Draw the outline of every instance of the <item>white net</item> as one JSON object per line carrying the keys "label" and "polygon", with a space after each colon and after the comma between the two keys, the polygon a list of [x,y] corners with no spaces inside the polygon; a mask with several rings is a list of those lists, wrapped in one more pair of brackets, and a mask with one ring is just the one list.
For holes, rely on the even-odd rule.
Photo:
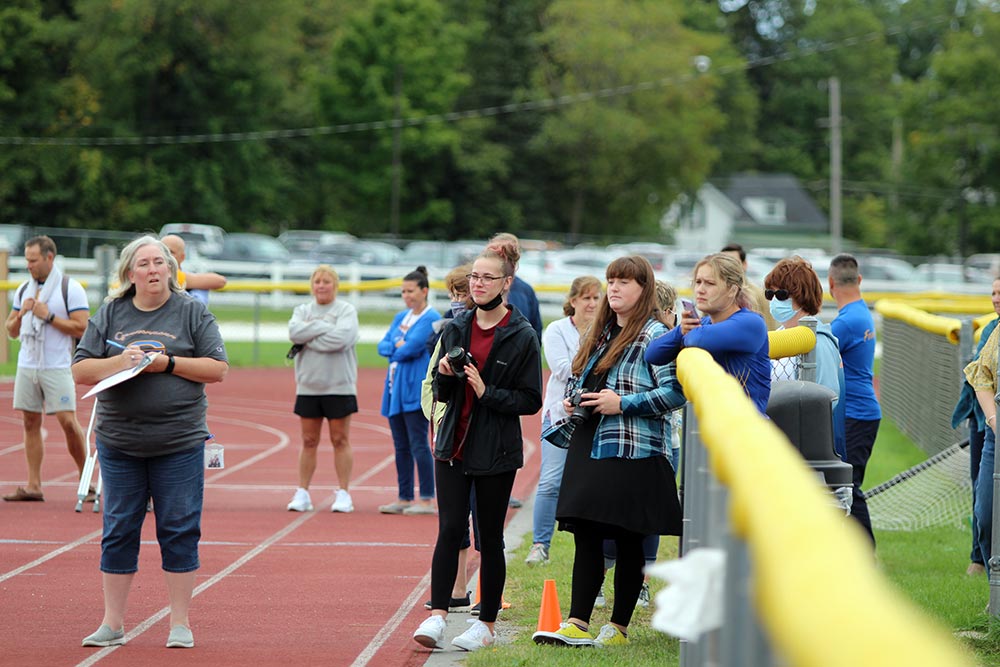
{"label": "white net", "polygon": [[880,485],[865,492],[868,507],[873,527],[880,530],[911,531],[940,526],[950,525],[957,526],[966,525],[971,512],[972,499],[968,448],[962,445],[954,445]]}

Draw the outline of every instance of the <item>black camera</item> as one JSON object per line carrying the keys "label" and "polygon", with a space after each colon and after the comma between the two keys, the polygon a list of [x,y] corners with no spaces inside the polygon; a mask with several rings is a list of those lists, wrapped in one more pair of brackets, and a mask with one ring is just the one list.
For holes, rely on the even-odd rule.
{"label": "black camera", "polygon": [[305,347],[304,344],[293,344],[290,348],[286,354],[286,358],[290,360],[292,359]]}
{"label": "black camera", "polygon": [[447,361],[456,377],[463,379],[466,377],[465,370],[465,366],[469,364],[475,365],[475,361],[468,352],[459,346],[455,346],[448,351],[446,355]]}
{"label": "black camera", "polygon": [[583,387],[579,387],[571,392],[569,398],[571,405],[575,408],[570,417],[570,422],[577,424],[583,423],[589,419],[592,413],[592,407],[581,406],[581,402],[585,393],[590,393],[589,389]]}

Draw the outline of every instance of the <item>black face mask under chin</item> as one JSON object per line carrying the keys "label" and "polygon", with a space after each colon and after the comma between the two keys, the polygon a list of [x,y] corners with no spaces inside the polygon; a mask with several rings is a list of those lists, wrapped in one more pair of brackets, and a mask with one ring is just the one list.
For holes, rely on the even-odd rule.
{"label": "black face mask under chin", "polygon": [[501,291],[496,297],[487,303],[482,305],[478,304],[477,305],[478,308],[484,311],[491,311],[495,309],[502,304],[503,300],[503,292]]}

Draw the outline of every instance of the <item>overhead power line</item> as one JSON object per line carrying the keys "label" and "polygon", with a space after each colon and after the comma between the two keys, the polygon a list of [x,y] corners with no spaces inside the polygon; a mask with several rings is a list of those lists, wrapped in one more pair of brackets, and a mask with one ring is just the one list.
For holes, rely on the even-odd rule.
{"label": "overhead power line", "polygon": [[[192,133],[164,135],[85,137],[0,136],[0,145],[27,146],[148,146],[269,141],[374,131],[491,117],[522,112],[545,111],[591,101],[630,95],[635,93],[680,85],[699,77],[702,66],[700,60],[690,73],[631,84],[546,98],[446,113],[415,116],[405,118],[298,128],[232,132]],[[905,25],[848,37],[834,42],[818,42],[781,53],[755,59],[740,64],[722,66],[716,70],[723,75],[772,65],[839,49],[852,47],[884,37],[929,27],[950,21],[950,16],[940,15],[931,18],[915,21]]]}

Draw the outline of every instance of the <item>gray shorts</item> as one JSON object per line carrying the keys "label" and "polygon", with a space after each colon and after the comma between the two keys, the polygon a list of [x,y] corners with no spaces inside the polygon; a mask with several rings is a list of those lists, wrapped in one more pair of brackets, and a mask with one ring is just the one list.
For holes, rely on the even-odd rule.
{"label": "gray shorts", "polygon": [[13,409],[30,412],[50,414],[58,412],[76,411],[76,392],[71,370],[67,368],[38,370],[39,369],[18,368],[15,377]]}

